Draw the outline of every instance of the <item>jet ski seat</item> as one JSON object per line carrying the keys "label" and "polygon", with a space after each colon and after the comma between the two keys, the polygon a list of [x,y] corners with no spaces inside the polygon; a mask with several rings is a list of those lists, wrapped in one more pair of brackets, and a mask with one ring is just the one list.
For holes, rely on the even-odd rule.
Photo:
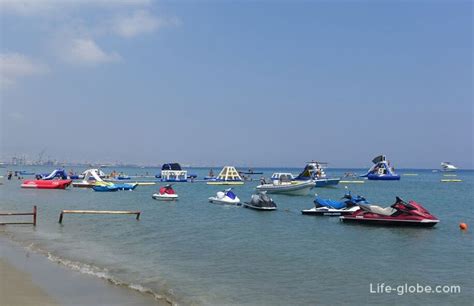
{"label": "jet ski seat", "polygon": [[390,216],[394,214],[397,210],[391,207],[382,208],[382,207],[375,205],[369,205],[359,204],[360,208],[368,212],[386,216]]}

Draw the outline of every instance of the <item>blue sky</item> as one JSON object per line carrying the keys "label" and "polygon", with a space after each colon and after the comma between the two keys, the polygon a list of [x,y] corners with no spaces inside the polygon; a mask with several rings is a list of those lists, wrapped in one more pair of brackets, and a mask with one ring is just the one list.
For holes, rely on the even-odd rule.
{"label": "blue sky", "polygon": [[196,165],[302,166],[309,159],[325,160],[335,167],[368,166],[375,155],[385,152],[396,166],[436,168],[445,159],[465,168],[473,168],[473,113],[472,2],[446,1],[160,1],[142,0],[24,1],[0,0],[1,34],[0,46],[1,98],[1,159],[24,153],[33,159],[44,149],[47,156],[61,160],[92,161],[117,161],[154,164],[174,160]]}

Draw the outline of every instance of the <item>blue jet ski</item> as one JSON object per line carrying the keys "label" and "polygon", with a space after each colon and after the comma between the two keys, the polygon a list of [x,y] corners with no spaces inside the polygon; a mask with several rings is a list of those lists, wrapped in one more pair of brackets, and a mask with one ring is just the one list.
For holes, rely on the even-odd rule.
{"label": "blue jet ski", "polygon": [[314,201],[315,205],[312,209],[302,210],[302,214],[310,215],[325,216],[339,216],[344,215],[351,214],[359,209],[359,204],[367,204],[368,202],[365,198],[358,195],[352,197],[351,192],[347,192],[342,199],[344,201],[339,201],[328,199],[324,199],[317,196]]}

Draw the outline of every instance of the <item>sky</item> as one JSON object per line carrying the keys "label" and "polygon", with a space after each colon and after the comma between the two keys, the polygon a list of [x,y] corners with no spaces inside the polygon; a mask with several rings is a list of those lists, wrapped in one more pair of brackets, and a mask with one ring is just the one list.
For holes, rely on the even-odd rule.
{"label": "sky", "polygon": [[441,161],[450,161],[462,168],[473,168],[473,3],[469,1],[166,1],[140,0],[0,0],[0,160],[8,161],[13,155],[24,155],[35,160],[44,151],[44,156],[64,161],[91,161],[151,164],[173,161],[194,165],[280,166],[302,166],[309,160],[327,161],[331,167],[369,167],[372,157],[385,153],[397,168],[438,168]]}

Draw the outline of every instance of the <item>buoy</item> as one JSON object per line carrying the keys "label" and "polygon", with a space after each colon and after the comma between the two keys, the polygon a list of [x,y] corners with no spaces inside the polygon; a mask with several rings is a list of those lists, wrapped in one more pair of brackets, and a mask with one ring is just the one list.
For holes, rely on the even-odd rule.
{"label": "buoy", "polygon": [[466,223],[460,223],[459,226],[461,230],[467,230],[468,226]]}

